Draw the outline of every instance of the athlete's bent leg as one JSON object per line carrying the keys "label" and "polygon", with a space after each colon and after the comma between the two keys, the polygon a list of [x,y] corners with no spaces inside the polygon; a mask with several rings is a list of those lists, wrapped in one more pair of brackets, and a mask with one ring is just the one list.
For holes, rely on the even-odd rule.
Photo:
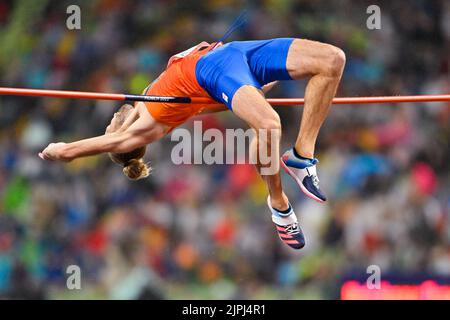
{"label": "athlete's bent leg", "polygon": [[257,130],[253,129],[254,131],[254,137],[250,145],[250,156],[253,161],[252,163],[255,165],[257,171],[260,175],[262,179],[266,182],[270,197],[270,203],[272,207],[282,211],[286,210],[288,207],[288,200],[282,189],[281,176],[280,178],[279,169],[276,174],[270,175],[265,175],[260,172],[263,166],[260,161],[258,154],[259,152],[260,140],[258,136]]}
{"label": "athlete's bent leg", "polygon": [[[257,152],[255,156],[256,160],[255,164],[258,171],[268,187],[272,205],[275,209],[284,210],[288,209],[288,200],[282,189],[281,180],[279,172],[279,147],[281,136],[281,125],[279,116],[273,109],[258,89],[252,86],[243,86],[237,90],[233,98],[232,105],[233,112],[240,118],[247,122],[249,126],[255,130],[255,139],[252,144],[252,153]],[[262,164],[258,156],[261,152],[261,148],[265,148],[266,152],[262,153],[267,155],[271,162]],[[269,174],[264,174],[264,168],[272,168]]]}
{"label": "athlete's bent leg", "polygon": [[[279,171],[279,147],[281,135],[281,124],[278,115],[267,102],[261,92],[253,86],[243,86],[235,93],[232,103],[232,108],[235,114],[249,124],[255,132],[255,139],[252,141],[250,153],[254,153],[255,165],[262,178],[266,182],[269,191],[268,204],[278,234],[282,242],[294,249],[302,249],[305,245],[305,239],[293,209],[283,191]],[[269,163],[261,162],[261,148],[265,149],[268,154]],[[270,167],[269,174],[263,171]]]}
{"label": "athlete's bent leg", "polygon": [[330,45],[312,41],[295,39],[289,49],[286,65],[287,70],[292,79],[299,79],[310,77],[305,93],[305,104],[299,132],[295,146],[283,154],[281,163],[288,174],[294,178],[303,192],[311,198],[320,202],[326,201],[326,197],[319,187],[319,180],[316,171],[317,159],[314,158],[315,146],[319,130],[329,111],[332,100],[336,93],[342,75],[345,62],[345,56],[342,50]]}
{"label": "athlete's bent leg", "polygon": [[296,151],[303,157],[308,158],[314,158],[315,146],[319,130],[327,115],[341,79],[346,60],[344,52],[340,49],[334,46],[309,40],[295,39],[289,50],[286,65],[288,72],[293,79],[301,79],[310,77],[305,93],[305,102],[300,129],[295,146]]}

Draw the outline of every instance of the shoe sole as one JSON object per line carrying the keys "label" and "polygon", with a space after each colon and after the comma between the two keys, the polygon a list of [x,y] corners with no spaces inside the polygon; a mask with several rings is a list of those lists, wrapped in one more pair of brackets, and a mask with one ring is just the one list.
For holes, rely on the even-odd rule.
{"label": "shoe sole", "polygon": [[284,162],[282,159],[283,158],[280,158],[280,162],[282,166],[286,173],[292,177],[296,182],[300,188],[303,193],[310,198],[320,203],[324,203],[325,201],[319,198],[310,192],[304,187],[302,183],[294,173],[289,168]]}

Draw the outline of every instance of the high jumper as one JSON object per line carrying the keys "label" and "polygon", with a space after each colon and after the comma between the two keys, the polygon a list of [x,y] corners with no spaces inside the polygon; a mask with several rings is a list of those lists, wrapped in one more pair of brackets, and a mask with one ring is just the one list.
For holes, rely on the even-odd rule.
{"label": "high jumper", "polygon": [[[305,194],[319,202],[326,202],[326,197],[320,187],[316,170],[317,160],[314,155],[316,141],[320,128],[328,113],[344,70],[345,54],[341,49],[331,45],[303,39],[280,38],[267,40],[207,43],[203,42],[170,58],[166,70],[143,91],[145,95],[211,98],[221,104],[162,102],[158,103],[136,102],[134,106],[124,105],[115,114],[104,135],[69,143],[52,143],[39,154],[42,159],[68,161],[81,157],[109,152],[113,161],[124,166],[123,172],[131,179],[139,179],[149,176],[150,169],[142,160],[147,145],[163,137],[176,127],[198,114],[230,110],[256,131],[256,138],[251,145],[251,154],[261,154],[261,148],[265,148],[271,161],[263,164],[258,160],[256,168],[267,185],[269,194],[268,203],[276,229],[281,240],[294,249],[301,249],[306,243],[294,211],[282,187],[279,169],[279,163],[291,175]],[[280,163],[279,148],[281,136],[281,124],[279,116],[263,95],[281,80],[295,80],[309,78],[305,93],[305,103],[299,132],[295,145],[283,154]],[[264,174],[263,169],[269,167],[274,169],[270,174]]]}
{"label": "high jumper", "polygon": [[[332,104],[360,103],[450,101],[450,95],[386,97],[334,98],[344,69],[345,55],[341,49],[331,45],[305,39],[279,38],[259,41],[236,41],[225,44],[221,42],[211,43],[203,42],[170,58],[165,71],[144,90],[143,95],[129,95],[5,88],[0,88],[0,94],[87,98],[136,101],[134,105],[125,104],[114,115],[104,135],[69,143],[51,143],[39,155],[42,159],[49,160],[69,161],[81,157],[104,153],[109,153],[111,159],[122,166],[125,175],[134,180],[148,177],[150,169],[143,160],[147,145],[162,138],[172,130],[196,115],[230,110],[257,132],[251,146],[251,153],[259,156],[261,148],[269,152],[269,164],[257,161],[256,168],[267,185],[269,195],[267,200],[278,235],[283,242],[294,249],[302,249],[305,244],[304,236],[292,207],[282,188],[279,170],[279,163],[297,183],[301,191],[318,202],[326,202],[326,197],[320,188],[316,167],[318,162],[314,155],[317,136]],[[281,119],[269,103],[282,105],[305,104],[296,144],[284,153],[279,161],[279,147],[281,136]],[[293,80],[308,79],[304,99],[266,99],[264,94],[280,80]],[[269,174],[263,173],[266,167],[276,168]]]}

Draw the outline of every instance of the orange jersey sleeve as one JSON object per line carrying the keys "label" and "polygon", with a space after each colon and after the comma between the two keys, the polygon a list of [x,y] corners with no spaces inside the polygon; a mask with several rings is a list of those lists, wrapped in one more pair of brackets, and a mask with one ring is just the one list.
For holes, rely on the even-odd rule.
{"label": "orange jersey sleeve", "polygon": [[[213,48],[214,44],[203,42],[198,45],[188,50],[173,56],[169,61],[166,69],[147,89],[144,93],[148,95],[171,96],[203,97],[210,98],[208,94],[198,83],[195,74],[195,68],[198,60]],[[170,103],[145,103],[148,110],[154,119],[173,128],[179,126],[190,118],[200,113],[208,105]]]}

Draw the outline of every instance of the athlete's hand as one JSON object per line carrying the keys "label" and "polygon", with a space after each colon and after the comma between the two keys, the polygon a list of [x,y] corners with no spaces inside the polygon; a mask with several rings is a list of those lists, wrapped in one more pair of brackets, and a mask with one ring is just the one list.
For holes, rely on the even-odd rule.
{"label": "athlete's hand", "polygon": [[55,160],[68,162],[72,159],[65,158],[67,157],[63,157],[63,149],[66,144],[67,143],[60,142],[58,143],[50,143],[43,151],[39,153],[39,157],[44,160],[55,161]]}

